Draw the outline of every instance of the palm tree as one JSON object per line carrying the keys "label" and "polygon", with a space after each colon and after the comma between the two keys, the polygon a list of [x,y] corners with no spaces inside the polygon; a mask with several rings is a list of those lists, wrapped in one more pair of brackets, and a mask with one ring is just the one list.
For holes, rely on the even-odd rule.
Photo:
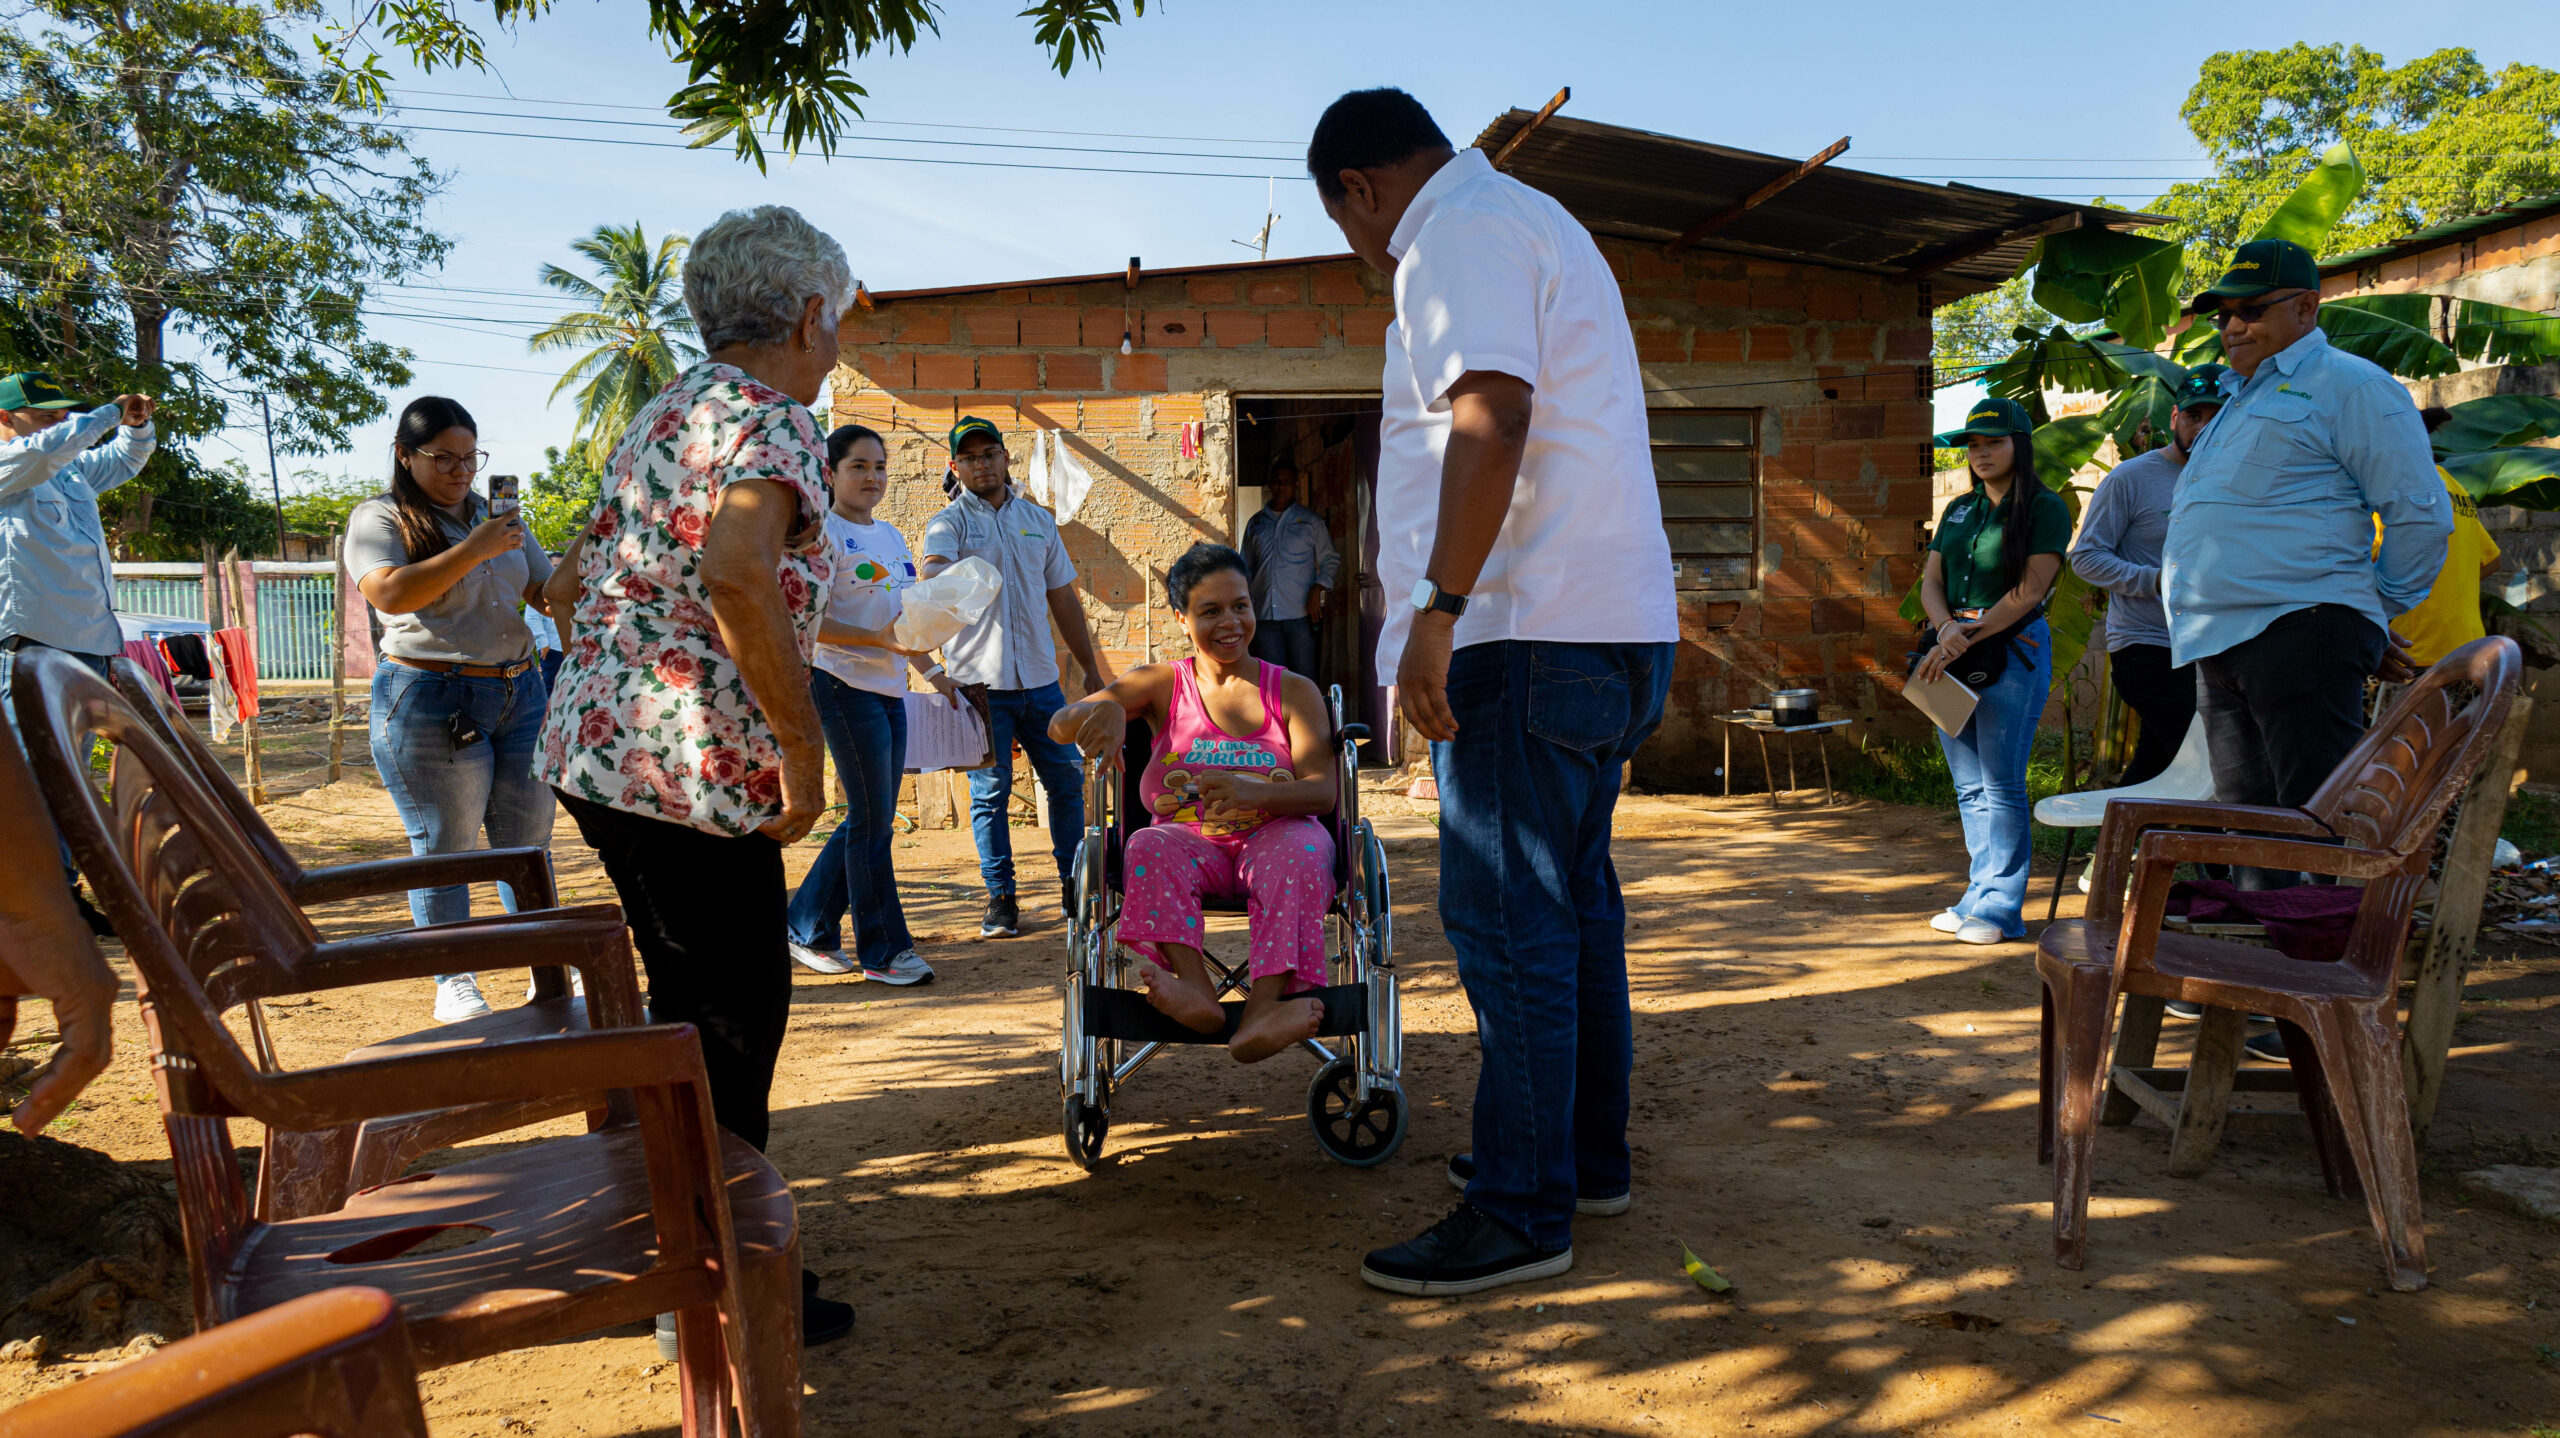
{"label": "palm tree", "polygon": [[626,228],[603,224],[570,247],[592,262],[601,284],[546,262],[538,275],[543,283],[588,306],[563,316],[528,339],[533,353],[567,350],[585,351],[554,386],[553,397],[578,384],[576,442],[585,448],[591,465],[600,468],[627,426],[647,402],[703,351],[683,337],[696,332],[682,299],[681,265],[690,237],[667,234],[652,251],[637,220]]}

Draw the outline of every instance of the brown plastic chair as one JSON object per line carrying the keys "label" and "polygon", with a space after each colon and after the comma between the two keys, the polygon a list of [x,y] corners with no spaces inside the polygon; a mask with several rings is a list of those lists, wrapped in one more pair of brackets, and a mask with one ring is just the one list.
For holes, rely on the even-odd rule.
{"label": "brown plastic chair", "polygon": [[0,1412],[0,1438],[286,1438],[428,1438],[410,1339],[393,1296],[370,1287],[346,1287],[306,1296],[173,1344],[158,1352]]}
{"label": "brown plastic chair", "polygon": [[[502,881],[514,886],[521,912],[465,921],[515,932],[522,922],[559,912],[548,851],[532,847],[487,849],[304,869],[163,690],[128,658],[113,661],[115,684],[137,716],[190,770],[298,908],[445,884]],[[256,1213],[265,1220],[332,1211],[353,1191],[393,1178],[428,1151],[580,1111],[574,1103],[553,1101],[381,1119],[356,1130],[269,1134],[262,1147]],[[640,1021],[636,982],[626,958],[618,975],[600,986],[594,1010],[573,993],[564,968],[532,957],[535,992],[525,1005],[392,1038],[348,1054],[355,1061],[421,1050],[582,1031],[591,1026],[626,1026]],[[280,1070],[262,1005],[252,997],[243,1003],[253,1052],[265,1071]],[[494,935],[472,935],[470,953],[439,972],[512,967]],[[284,992],[302,992],[395,976],[341,977]],[[415,932],[451,933],[462,925],[445,925]]]}
{"label": "brown plastic chair", "polygon": [[[2108,806],[2097,849],[2089,918],[2050,924],[2038,939],[2037,967],[2043,984],[2038,1157],[2053,1163],[2056,1262],[2076,1270],[2086,1261],[2088,1195],[2109,1035],[2119,993],[2275,1016],[2330,1193],[2345,1197],[2352,1180],[2364,1191],[2392,1288],[2412,1292],[2426,1285],[2417,1172],[2398,1051],[2397,973],[2444,815],[2486,757],[2520,685],[2521,656],[2513,640],[2488,638],[2462,646],[2409,686],[2306,805],[2298,809],[2165,801],[2119,801]],[[2275,951],[2163,930],[2162,919],[2175,868],[2181,863],[2255,865],[2361,881],[2365,893],[2342,958],[2329,964],[2293,960]]]}
{"label": "brown plastic chair", "polygon": [[[630,1004],[628,936],[610,905],[323,943],[193,772],[103,680],[64,655],[31,646],[16,655],[12,696],[37,776],[58,824],[132,957],[172,1160],[200,1328],[349,1283],[381,1287],[401,1303],[421,1365],[434,1367],[676,1312],[686,1434],[723,1432],[723,1400],[733,1387],[749,1434],[798,1433],[801,1295],[796,1217],[787,1187],[761,1155],[713,1123],[698,1039],[690,1024],[619,1028],[405,1052],[284,1073],[262,1071],[223,1020],[247,999],[335,983],[427,974],[493,949],[581,968],[598,1003]],[[335,1211],[273,1222],[251,1217],[227,1122],[240,1116],[295,1133],[423,1112],[553,1102],[612,1107],[624,1120],[583,1136],[532,1143],[360,1190]],[[95,736],[116,744],[107,798],[95,793],[84,759]]]}

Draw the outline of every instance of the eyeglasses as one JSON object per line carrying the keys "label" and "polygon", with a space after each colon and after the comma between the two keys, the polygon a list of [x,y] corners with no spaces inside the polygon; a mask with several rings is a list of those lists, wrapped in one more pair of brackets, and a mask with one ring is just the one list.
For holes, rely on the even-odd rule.
{"label": "eyeglasses", "polygon": [[953,465],[1001,465],[1006,459],[1006,451],[1000,446],[994,446],[986,449],[955,457]]}
{"label": "eyeglasses", "polygon": [[436,450],[422,448],[413,452],[429,460],[437,471],[448,474],[461,473],[477,473],[486,468],[492,459],[488,452],[476,450],[464,455],[451,455]]}
{"label": "eyeglasses", "polygon": [[2226,328],[2234,322],[2253,325],[2261,321],[2269,310],[2309,292],[2298,288],[2275,297],[2208,313],[2206,319],[2216,329]]}

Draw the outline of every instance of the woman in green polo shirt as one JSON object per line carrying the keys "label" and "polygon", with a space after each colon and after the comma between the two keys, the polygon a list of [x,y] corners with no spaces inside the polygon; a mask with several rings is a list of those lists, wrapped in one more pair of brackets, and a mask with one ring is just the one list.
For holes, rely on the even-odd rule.
{"label": "woman in green polo shirt", "polygon": [[1986,400],[1975,405],[1963,427],[1934,438],[1939,447],[1965,446],[1974,488],[1948,505],[1926,555],[1920,594],[1936,639],[1914,676],[1933,679],[1979,644],[2003,644],[2007,652],[1997,677],[1978,687],[1978,706],[1961,734],[1939,736],[1954,783],[1970,864],[1970,884],[1957,903],[1931,920],[1932,927],[1967,943],[1990,944],[2024,937],[2023,908],[2032,857],[2026,771],[2034,736],[2051,684],[2051,644],[2042,609],[2070,544],[2072,523],[2065,501],[2041,484],[2035,472],[2031,421],[2015,401]]}

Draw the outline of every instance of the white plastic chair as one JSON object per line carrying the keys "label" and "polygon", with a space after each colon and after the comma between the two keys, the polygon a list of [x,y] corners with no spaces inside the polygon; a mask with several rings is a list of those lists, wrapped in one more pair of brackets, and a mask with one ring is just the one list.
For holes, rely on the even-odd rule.
{"label": "white plastic chair", "polygon": [[2047,920],[2053,922],[2068,873],[2078,828],[2096,828],[2102,823],[2107,804],[2116,799],[2201,801],[2212,799],[2215,794],[2210,753],[2201,715],[2192,720],[2178,752],[2165,770],[2141,784],[2052,795],[2038,802],[2033,809],[2034,822],[2065,830],[2066,847],[2056,877]]}

